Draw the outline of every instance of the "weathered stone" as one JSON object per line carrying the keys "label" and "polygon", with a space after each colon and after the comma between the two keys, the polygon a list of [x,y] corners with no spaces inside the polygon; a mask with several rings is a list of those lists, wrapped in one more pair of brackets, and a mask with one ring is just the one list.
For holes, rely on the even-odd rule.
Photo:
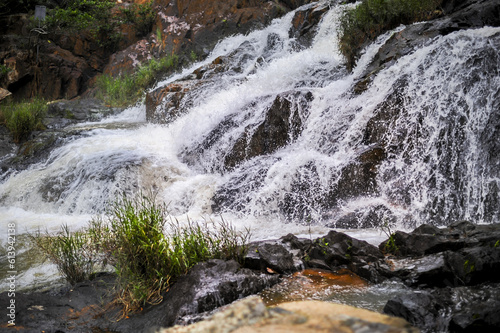
{"label": "weathered stone", "polygon": [[277,242],[276,243],[262,242],[249,244],[247,255],[245,257],[245,266],[254,269],[264,271],[268,268],[278,273],[290,273],[298,270],[301,267],[296,267],[292,254],[282,245]]}
{"label": "weathered stone", "polygon": [[339,179],[333,184],[330,192],[326,200],[328,207],[336,207],[341,201],[361,196],[372,196],[378,194],[378,188],[376,179],[378,166],[385,160],[386,156],[385,150],[382,146],[374,145],[361,152],[358,156],[355,162],[351,163],[342,169]]}
{"label": "weathered stone", "polygon": [[388,302],[383,311],[387,314],[404,318],[411,324],[427,332],[496,332],[500,327],[500,319],[497,314],[500,310],[500,290],[498,285],[485,286],[450,288],[439,289],[427,291],[423,290],[398,296]]}
{"label": "weathered stone", "polygon": [[257,274],[248,269],[243,268],[234,261],[210,260],[207,262],[201,263],[192,268],[188,274],[173,285],[169,292],[165,295],[164,300],[161,306],[165,311],[162,315],[161,321],[163,326],[171,326],[182,317],[189,315],[193,315],[212,310],[216,308],[230,303],[240,298],[254,294],[278,282],[278,275]]}
{"label": "weathered stone", "polygon": [[[416,286],[437,287],[471,285],[500,282],[500,276],[495,273],[500,267],[500,224],[482,225],[474,225],[467,222],[460,222],[448,228],[437,230],[430,226],[422,226],[416,229],[410,234],[398,231],[393,234],[394,244],[397,248],[397,254],[408,258],[388,259],[392,267],[392,275],[400,277],[407,285]],[[385,249],[387,241],[380,245],[381,250]]]}
{"label": "weathered stone", "polygon": [[[240,298],[257,293],[263,289],[278,282],[278,275],[258,274],[242,267],[234,261],[211,260],[197,265],[186,275],[178,280],[163,297],[163,301],[155,306],[146,306],[140,313],[131,313],[126,319],[120,320],[122,308],[111,303],[116,295],[112,293],[116,276],[109,274],[97,274],[94,280],[80,283],[71,288],[65,287],[43,292],[24,293],[16,292],[16,327],[20,327],[22,331],[31,332],[37,330],[41,327],[50,332],[64,332],[71,326],[72,332],[81,333],[89,332],[95,329],[114,332],[151,332],[156,327],[162,327],[171,326],[184,316],[196,315],[230,303]],[[1,293],[0,302],[1,307],[7,308],[10,297],[5,293]]]}
{"label": "weathered stone", "polygon": [[246,33],[253,29],[267,25],[274,18],[280,16],[288,10],[297,8],[298,4],[303,4],[310,1],[293,1],[288,5],[294,7],[287,7],[275,2],[260,0],[231,0],[222,2],[213,0],[206,1],[194,0],[173,1],[169,0],[155,0],[153,6],[158,14],[153,29],[154,33],[112,56],[104,72],[114,76],[120,73],[130,73],[140,64],[149,59],[175,54],[181,56],[181,63],[190,62],[191,51],[198,57],[205,57],[220,39],[229,35]]}
{"label": "weathered stone", "polygon": [[181,81],[178,81],[163,87],[157,89],[151,92],[146,94],[146,120],[149,122],[165,124],[171,122],[186,112],[188,107],[192,104],[192,100],[184,98],[189,91],[194,87],[199,84],[199,82],[190,80],[185,80]]}
{"label": "weathered stone", "polygon": [[[86,98],[71,100],[57,100],[48,104],[48,109],[46,123],[49,128],[58,128],[66,126],[69,123],[74,123],[82,121],[96,121],[111,115],[113,115],[123,111],[123,108],[110,107],[105,105],[101,100]],[[58,125],[57,121],[61,121],[64,123]],[[62,121],[64,118],[67,121]]]}
{"label": "weathered stone", "polygon": [[11,95],[11,94],[12,93],[7,90],[0,87],[0,101]]}
{"label": "weathered stone", "polygon": [[230,169],[242,162],[256,156],[267,155],[292,142],[299,136],[302,130],[302,119],[307,117],[308,113],[307,106],[312,99],[312,93],[285,93],[277,96],[267,111],[265,120],[252,132],[248,127],[244,133],[236,142],[225,158],[225,166]]}
{"label": "weathered stone", "polygon": [[[409,234],[401,231],[396,231],[393,235],[394,244],[397,248],[397,252],[392,254],[403,256],[418,256],[425,255],[447,251],[456,251],[467,248],[482,246],[493,246],[496,240],[500,239],[500,229],[497,224],[485,225],[475,225],[469,222],[459,222],[447,228],[440,229],[429,225],[422,225]],[[378,247],[383,251],[387,251],[388,241],[384,241]]]}
{"label": "weathered stone", "polygon": [[335,222],[327,224],[328,227],[333,228],[351,229],[364,228],[372,228],[382,226],[385,224],[391,225],[395,222],[395,218],[391,211],[387,207],[383,205],[379,205],[372,207],[368,207],[351,212],[344,215],[337,219]]}
{"label": "weathered stone", "polygon": [[266,308],[258,296],[240,301],[228,307],[205,321],[185,327],[178,326],[168,329],[158,331],[158,333],[209,332],[225,333],[232,332],[337,332],[371,332],[378,333],[399,332],[416,333],[420,331],[410,325],[406,321],[377,313],[344,305],[315,301],[308,301],[284,303],[276,307]]}
{"label": "weathered stone", "polygon": [[367,264],[375,263],[383,257],[382,253],[374,246],[366,242],[355,239],[343,233],[331,231],[326,236],[316,239],[311,245],[304,249],[303,261],[306,267],[323,268],[325,264],[330,270],[335,271],[341,268],[347,268],[364,278],[375,282],[379,282],[386,279],[375,270],[366,267]]}
{"label": "weathered stone", "polygon": [[324,15],[329,9],[328,3],[321,3],[323,4],[318,4],[303,10],[298,10],[295,14],[292,20],[292,26],[289,32],[289,36],[297,39],[298,44],[302,47],[306,48],[310,46],[312,42],[314,35],[314,31],[317,27]]}

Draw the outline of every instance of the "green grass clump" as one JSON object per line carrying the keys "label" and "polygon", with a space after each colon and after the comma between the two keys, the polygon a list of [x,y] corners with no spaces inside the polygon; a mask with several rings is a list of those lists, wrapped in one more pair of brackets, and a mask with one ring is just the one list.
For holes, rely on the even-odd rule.
{"label": "green grass clump", "polygon": [[[169,218],[165,205],[158,204],[151,197],[139,196],[131,200],[126,197],[116,202],[107,216],[92,219],[87,229],[75,234],[69,234],[66,227],[65,233],[52,237],[37,237],[39,247],[59,266],[63,263],[61,271],[71,283],[89,275],[91,269],[97,265],[113,265],[117,274],[118,293],[115,302],[123,307],[123,315],[140,310],[145,304],[155,304],[161,301],[163,293],[181,276],[187,273],[195,264],[213,258],[242,260],[247,248],[248,233],[239,233],[229,224],[222,220],[216,224],[188,222],[185,226]],[[89,264],[83,266],[85,274],[74,273],[82,270],[82,261]],[[86,259],[91,257],[91,266]],[[75,266],[72,270],[67,264]],[[62,247],[64,251],[58,249]]]}
{"label": "green grass clump", "polygon": [[175,54],[158,60],[153,59],[139,67],[134,74],[124,74],[114,78],[108,75],[102,75],[96,78],[96,97],[101,99],[107,104],[113,106],[127,106],[136,102],[143,94],[145,89],[153,85],[158,78],[168,73],[177,68],[178,62],[178,58]]}
{"label": "green grass clump", "polygon": [[67,225],[61,227],[61,231],[55,235],[51,235],[47,232],[42,235],[39,230],[35,235],[31,235],[31,239],[37,247],[41,249],[50,260],[55,263],[60,273],[64,275],[67,281],[73,285],[84,280],[88,279],[93,272],[96,256],[96,252],[90,241],[90,237],[85,232],[79,232],[71,233]]}
{"label": "green grass clump", "polygon": [[441,11],[439,10],[442,0],[365,0],[355,8],[348,9],[343,13],[338,33],[340,45],[340,50],[346,60],[348,69],[351,70],[354,66],[360,51],[366,42],[373,41],[377,36],[402,24],[409,24],[420,21],[431,19],[440,15]]}
{"label": "green grass clump", "polygon": [[1,105],[0,118],[0,123],[5,125],[11,133],[14,141],[18,143],[28,139],[30,135],[33,131],[44,129],[43,120],[47,111],[47,104],[43,99],[37,98],[33,98],[32,100],[20,102],[5,102]]}

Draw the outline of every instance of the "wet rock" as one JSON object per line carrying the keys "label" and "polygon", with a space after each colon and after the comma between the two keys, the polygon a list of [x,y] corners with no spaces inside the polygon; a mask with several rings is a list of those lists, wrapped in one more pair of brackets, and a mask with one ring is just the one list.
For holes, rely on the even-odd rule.
{"label": "wet rock", "polygon": [[[481,225],[475,225],[469,222],[464,221],[453,224],[446,228],[441,229],[430,225],[422,225],[409,234],[401,231],[396,231],[393,236],[394,245],[397,247],[397,253],[392,253],[401,256],[418,256],[432,254],[447,251],[457,251],[465,248],[480,247],[493,247],[495,243],[500,237],[500,229],[499,224]],[[388,240],[379,245],[380,250],[386,250],[388,246]]]}
{"label": "wet rock", "polygon": [[[68,327],[72,327],[71,332],[82,333],[94,331],[121,332],[144,332],[153,331],[155,327],[168,327],[187,316],[194,316],[227,304],[249,295],[255,294],[278,281],[278,275],[259,274],[244,268],[234,261],[210,260],[210,261],[196,265],[189,273],[174,284],[164,296],[162,302],[155,306],[145,306],[141,312],[129,315],[126,319],[121,317],[121,308],[113,305],[115,275],[104,273],[99,274],[91,281],[85,281],[74,286],[55,289],[46,292],[16,293],[16,327],[20,327],[22,332],[33,332],[41,327],[48,332],[66,332]],[[6,292],[1,294],[0,305],[6,308],[10,298]]]}
{"label": "wet rock", "polygon": [[302,130],[302,123],[308,114],[307,105],[312,99],[312,93],[300,93],[293,92],[289,93],[284,93],[277,96],[267,111],[265,120],[254,130],[255,126],[248,126],[242,136],[236,140],[234,145],[225,158],[225,163],[226,168],[231,169],[243,161],[250,159],[257,156],[270,154],[279,149],[296,140]]}
{"label": "wet rock", "polygon": [[361,196],[375,196],[378,192],[378,187],[376,178],[378,167],[386,158],[386,152],[383,146],[377,145],[373,145],[360,152],[355,161],[342,169],[340,177],[332,184],[330,192],[325,200],[328,207],[336,207],[341,201]]}
{"label": "wet rock", "polygon": [[200,84],[199,82],[188,80],[183,81],[179,81],[157,89],[146,94],[146,119],[148,122],[164,124],[170,123],[178,117],[186,112],[188,107],[192,105],[192,101],[185,96],[194,87]]}
{"label": "wet rock", "polygon": [[83,99],[67,100],[57,100],[48,104],[48,110],[46,119],[44,121],[47,127],[52,129],[57,128],[61,128],[74,123],[85,121],[97,121],[109,116],[120,113],[124,110],[123,108],[111,107],[105,105],[101,100],[89,98],[81,98]]}
{"label": "wet rock", "polygon": [[454,31],[487,26],[500,26],[500,5],[497,1],[481,0],[445,0],[441,7],[445,16],[426,22],[407,26],[401,31],[391,36],[385,44],[381,47],[372,61],[365,70],[365,74],[361,76],[356,89],[358,93],[364,91],[371,79],[377,73],[381,70],[390,66],[396,62],[399,58],[408,54],[423,46],[426,42],[435,37],[441,35],[445,35]]}
{"label": "wet rock", "polygon": [[272,285],[278,282],[278,275],[258,274],[248,269],[244,268],[234,261],[210,260],[207,262],[201,263],[192,268],[188,274],[174,285],[165,296],[163,302],[160,306],[163,310],[161,321],[163,326],[171,326],[183,317],[202,313],[230,303],[240,298],[257,293],[263,289]]}
{"label": "wet rock", "polygon": [[313,39],[315,30],[326,12],[329,10],[329,6],[325,3],[321,4],[317,4],[311,7],[302,10],[298,10],[295,14],[292,20],[292,26],[289,31],[289,36],[292,38],[296,38],[299,46],[305,48],[310,47]]}
{"label": "wet rock", "polygon": [[301,263],[297,265],[292,254],[281,244],[278,242],[262,242],[254,243],[249,245],[247,254],[244,259],[245,261],[245,266],[257,270],[265,271],[269,268],[271,271],[282,274],[294,272],[300,269]]}
{"label": "wet rock", "polygon": [[392,267],[392,275],[400,277],[407,285],[415,286],[436,287],[474,285],[500,282],[500,277],[494,272],[500,268],[500,224],[482,225],[474,225],[468,222],[459,222],[447,228],[441,229],[426,225],[421,226],[409,234],[399,231],[393,234],[394,244],[388,246],[388,241],[383,242],[380,246],[381,251],[387,252],[389,246],[397,248],[394,252],[399,258],[387,259]]}
{"label": "wet rock", "polygon": [[395,223],[395,218],[390,209],[389,209],[384,205],[379,205],[372,207],[367,207],[363,209],[359,209],[353,212],[350,212],[342,216],[332,223],[327,224],[328,227],[333,228],[351,229],[364,228],[372,228],[380,226],[386,224],[391,225]]}
{"label": "wet rock", "polygon": [[162,333],[203,332],[216,332],[220,333],[233,332],[261,332],[265,331],[294,332],[328,332],[332,331],[367,332],[407,332],[418,333],[418,329],[411,326],[405,321],[397,318],[392,318],[381,314],[344,305],[315,301],[308,301],[284,303],[276,307],[266,308],[259,297],[252,297],[233,304],[205,321],[185,327],[178,326],[168,329],[157,331]]}
{"label": "wet rock", "polygon": [[301,260],[304,268],[314,268],[330,270],[334,272],[340,269],[347,268],[356,274],[372,282],[378,283],[386,279],[373,265],[384,257],[382,253],[374,246],[364,241],[358,240],[340,232],[330,231],[328,234],[313,241],[306,239],[300,239],[292,235],[288,235],[282,238],[282,242],[286,244],[290,250],[295,250],[294,256]]}
{"label": "wet rock", "polygon": [[497,315],[500,310],[500,299],[499,284],[487,286],[448,288],[431,290],[422,290],[396,297],[387,303],[383,311],[387,314],[404,318],[411,324],[427,332],[496,332],[500,327],[500,321]]}
{"label": "wet rock", "polygon": [[256,28],[263,27],[271,22],[271,20],[282,15],[288,11],[311,1],[292,1],[287,4],[261,0],[233,0],[221,2],[212,0],[208,1],[191,0],[187,1],[155,0],[153,7],[158,14],[153,29],[153,33],[124,50],[113,55],[105,69],[105,73],[115,76],[121,73],[129,73],[142,63],[152,58],[158,58],[173,54],[180,55],[181,63],[192,62],[190,58],[192,54],[201,59],[207,55],[221,38],[236,34],[244,34]]}

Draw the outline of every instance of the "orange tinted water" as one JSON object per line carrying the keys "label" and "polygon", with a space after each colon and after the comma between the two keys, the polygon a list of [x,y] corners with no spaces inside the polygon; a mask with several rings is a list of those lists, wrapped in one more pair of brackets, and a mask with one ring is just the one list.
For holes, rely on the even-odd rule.
{"label": "orange tinted water", "polygon": [[316,269],[308,269],[295,273],[292,276],[286,277],[277,285],[264,291],[260,294],[267,306],[274,305],[285,302],[309,299],[324,299],[326,295],[333,293],[340,290],[351,288],[361,289],[368,286],[368,282],[347,269],[342,269],[336,272],[332,272]]}

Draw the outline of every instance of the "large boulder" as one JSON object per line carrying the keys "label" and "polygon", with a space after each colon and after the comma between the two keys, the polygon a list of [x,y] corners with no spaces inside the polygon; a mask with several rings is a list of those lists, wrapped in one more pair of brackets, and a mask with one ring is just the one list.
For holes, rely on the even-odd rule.
{"label": "large boulder", "polygon": [[243,297],[255,294],[264,289],[278,282],[278,275],[259,274],[242,267],[234,261],[210,260],[207,262],[201,263],[192,268],[189,273],[175,284],[172,287],[165,296],[161,308],[161,325],[167,327],[179,322],[186,316],[195,316],[232,302]]}
{"label": "large boulder", "polygon": [[259,297],[251,297],[233,304],[225,309],[206,320],[186,327],[179,326],[157,331],[161,333],[214,332],[220,333],[239,332],[344,332],[367,332],[380,333],[384,332],[417,333],[420,331],[413,327],[407,322],[401,319],[387,316],[374,312],[344,305],[315,301],[306,301],[283,303],[276,307],[266,307]]}
{"label": "large boulder", "polygon": [[312,93],[293,92],[278,95],[266,112],[266,116],[262,123],[255,128],[255,126],[248,126],[240,137],[236,141],[233,147],[225,157],[225,165],[227,169],[231,169],[244,161],[252,158],[258,156],[270,154],[296,140],[303,128],[302,124],[303,120],[307,118],[308,112],[308,104],[313,98]]}
{"label": "large boulder", "polygon": [[[124,319],[121,307],[114,305],[113,298],[117,295],[113,294],[116,276],[111,274],[97,274],[93,280],[82,282],[72,287],[55,288],[45,292],[16,292],[16,315],[15,322],[22,332],[33,332],[42,327],[49,332],[66,332],[68,327],[72,327],[71,332],[80,333],[90,332],[94,330],[118,332],[152,332],[155,328],[171,326],[175,324],[195,320],[204,313],[244,297],[255,294],[278,282],[278,275],[261,274],[242,267],[234,261],[211,260],[194,266],[189,273],[178,280],[163,297],[163,302],[154,306],[146,305],[141,312],[132,314]],[[11,297],[5,292],[0,295],[0,306],[7,308]]]}

